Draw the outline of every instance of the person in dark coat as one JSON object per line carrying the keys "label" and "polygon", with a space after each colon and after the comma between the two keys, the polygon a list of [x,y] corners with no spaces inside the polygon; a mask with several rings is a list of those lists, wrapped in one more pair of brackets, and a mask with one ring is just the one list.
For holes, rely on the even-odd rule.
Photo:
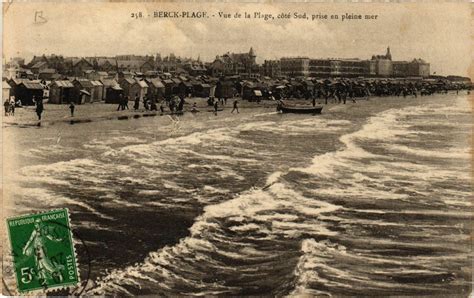
{"label": "person in dark coat", "polygon": [[233,104],[233,108],[231,112],[231,113],[235,112],[233,111],[236,110],[238,114],[239,112],[238,106],[238,102],[236,99]]}
{"label": "person in dark coat", "polygon": [[119,110],[123,109],[123,96],[121,93],[119,96],[117,111],[119,111]]}
{"label": "person in dark coat", "polygon": [[218,102],[217,99],[214,103],[214,111],[216,116],[217,116],[218,106]]}
{"label": "person in dark coat", "polygon": [[36,106],[36,113],[38,117],[38,120],[41,120],[42,113],[44,109],[42,101],[37,101]]}
{"label": "person in dark coat", "polygon": [[10,101],[7,99],[4,103],[5,116],[8,116],[10,112]]}
{"label": "person in dark coat", "polygon": [[70,111],[71,115],[71,117],[74,117],[75,106],[73,102],[71,101],[70,105],[69,106]]}
{"label": "person in dark coat", "polygon": [[157,111],[157,106],[155,100],[152,100],[150,104],[150,110],[153,111]]}
{"label": "person in dark coat", "polygon": [[134,106],[134,110],[138,110],[139,108],[139,106],[140,100],[138,96],[135,97]]}

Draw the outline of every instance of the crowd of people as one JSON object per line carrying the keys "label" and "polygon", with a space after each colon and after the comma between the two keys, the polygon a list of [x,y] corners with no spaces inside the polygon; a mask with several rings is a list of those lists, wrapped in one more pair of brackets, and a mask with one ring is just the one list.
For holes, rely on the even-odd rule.
{"label": "crowd of people", "polygon": [[[447,93],[454,90],[457,94],[461,90],[467,90],[468,95],[472,86],[469,84],[461,84],[449,85],[439,82],[431,82],[393,81],[389,80],[361,81],[346,79],[339,79],[335,81],[328,80],[318,81],[313,88],[292,88],[292,86],[286,86],[283,88],[277,88],[270,91],[263,92],[263,98],[279,101],[297,98],[309,100],[315,106],[317,101],[323,100],[326,105],[331,99],[334,103],[346,103],[348,99],[355,103],[357,99],[368,99],[372,96],[380,97],[389,96],[401,96],[405,97],[410,96],[414,97],[431,95],[435,93]],[[186,103],[185,96],[173,96],[160,100],[145,96],[141,97],[137,93],[133,101],[133,110],[138,111],[142,107],[148,111],[160,111],[161,115],[167,112],[171,114],[182,114]],[[227,105],[227,97],[214,98],[210,96],[207,101],[208,106],[212,108],[215,115]],[[16,102],[12,99],[7,99],[4,103],[5,116],[14,116],[15,112],[15,107],[21,106],[21,101]],[[129,110],[129,105],[130,97],[120,94],[118,102],[117,111]],[[43,99],[32,97],[35,104],[35,111],[39,121],[41,120],[44,109]],[[231,113],[239,113],[238,99],[234,98]],[[71,117],[74,117],[76,106],[72,101],[69,105]],[[199,111],[196,102],[194,102],[190,111],[194,113]]]}
{"label": "crowd of people", "polygon": [[411,81],[403,81],[381,80],[367,81],[347,79],[330,80],[328,79],[316,82],[314,88],[284,88],[273,90],[272,95],[277,99],[294,98],[317,99],[324,99],[326,105],[331,98],[340,103],[345,103],[349,99],[355,102],[356,98],[363,98],[367,99],[371,96],[381,97],[388,96],[401,96],[405,97],[410,96],[417,97],[418,95],[423,96],[431,95],[435,93],[446,93],[450,90],[454,90],[458,92],[463,89],[467,89],[470,93],[470,85],[458,84],[453,84],[449,85],[443,82]]}

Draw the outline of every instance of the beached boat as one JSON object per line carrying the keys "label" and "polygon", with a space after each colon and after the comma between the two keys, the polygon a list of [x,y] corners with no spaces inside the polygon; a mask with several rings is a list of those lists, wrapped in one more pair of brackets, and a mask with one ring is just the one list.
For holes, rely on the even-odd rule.
{"label": "beached boat", "polygon": [[322,106],[292,106],[280,105],[277,107],[277,111],[281,111],[283,113],[288,113],[307,114],[321,114],[321,112],[323,108]]}

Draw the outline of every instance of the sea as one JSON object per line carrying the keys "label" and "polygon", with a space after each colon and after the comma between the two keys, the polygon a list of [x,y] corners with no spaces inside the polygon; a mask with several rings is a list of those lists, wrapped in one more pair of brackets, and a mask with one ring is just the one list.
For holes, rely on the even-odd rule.
{"label": "sea", "polygon": [[386,97],[325,106],[321,115],[278,114],[273,108],[242,109],[238,115],[230,113],[230,106],[216,116],[206,111],[180,116],[157,116],[124,121],[112,120],[87,123],[3,128],[3,138],[15,140],[15,149],[4,153],[4,158],[15,161],[6,174],[5,191],[10,199],[8,214],[21,214],[65,207],[69,208],[82,279],[88,283],[82,294],[135,295],[302,295],[340,296],[433,295],[468,295],[472,288],[472,202],[473,196],[472,163],[472,102],[464,92],[420,97]]}

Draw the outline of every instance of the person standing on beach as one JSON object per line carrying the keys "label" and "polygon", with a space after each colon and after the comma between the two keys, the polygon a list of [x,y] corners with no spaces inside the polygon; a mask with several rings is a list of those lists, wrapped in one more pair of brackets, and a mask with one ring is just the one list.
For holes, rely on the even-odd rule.
{"label": "person standing on beach", "polygon": [[238,115],[239,111],[238,106],[238,100],[235,100],[233,104],[233,108],[231,112],[231,113],[235,112],[233,111],[236,110]]}
{"label": "person standing on beach", "polygon": [[71,117],[74,117],[74,114],[75,106],[73,102],[72,100],[69,106],[70,111],[71,115]]}
{"label": "person standing on beach", "polygon": [[119,101],[117,109],[117,111],[122,110],[124,109],[123,105],[124,101],[123,94],[120,94],[119,97]]}
{"label": "person standing on beach", "polygon": [[123,110],[127,109],[128,110],[129,110],[128,103],[130,98],[128,97],[130,96],[126,96],[123,101]]}
{"label": "person standing on beach", "polygon": [[157,111],[157,107],[155,99],[154,101],[153,99],[150,103],[150,110],[153,111]]}
{"label": "person standing on beach", "polygon": [[217,117],[218,106],[218,102],[217,99],[214,103],[214,112]]}
{"label": "person standing on beach", "polygon": [[142,100],[143,101],[143,105],[146,111],[147,109],[148,111],[148,104],[146,96],[144,96]]}
{"label": "person standing on beach", "polygon": [[7,99],[4,103],[5,116],[8,116],[10,112],[10,101]]}
{"label": "person standing on beach", "polygon": [[16,103],[15,102],[12,98],[10,101],[10,115],[14,116],[15,114]]}
{"label": "person standing on beach", "polygon": [[38,117],[38,120],[41,120],[41,116],[44,109],[42,101],[38,100],[36,103],[36,113]]}
{"label": "person standing on beach", "polygon": [[139,108],[140,98],[139,100],[138,94],[135,98],[134,106],[134,110],[138,110]]}

